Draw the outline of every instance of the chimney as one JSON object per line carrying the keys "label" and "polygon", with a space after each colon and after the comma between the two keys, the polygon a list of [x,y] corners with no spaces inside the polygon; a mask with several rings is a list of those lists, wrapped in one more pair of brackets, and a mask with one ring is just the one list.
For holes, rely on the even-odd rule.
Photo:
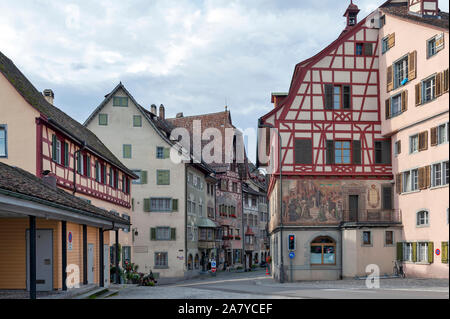
{"label": "chimney", "polygon": [[180,112],[176,114],[176,118],[182,118],[183,116],[183,112]]}
{"label": "chimney", "polygon": [[54,99],[54,92],[50,89],[45,89],[43,92],[43,94],[45,98],[47,101],[48,102],[53,105]]}
{"label": "chimney", "polygon": [[164,120],[165,118],[165,109],[162,103],[159,108],[159,117]]}
{"label": "chimney", "polygon": [[155,104],[152,104],[150,108],[150,112],[154,114],[156,117],[157,113],[157,108]]}

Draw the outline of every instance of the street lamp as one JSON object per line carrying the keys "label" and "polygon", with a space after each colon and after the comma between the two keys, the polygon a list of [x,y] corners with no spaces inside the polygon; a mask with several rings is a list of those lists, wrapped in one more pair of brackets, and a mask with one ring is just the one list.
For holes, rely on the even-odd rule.
{"label": "street lamp", "polygon": [[[279,143],[279,168],[280,190],[280,196],[279,194],[280,200],[280,238],[281,236],[280,245],[280,250],[281,254],[280,263],[280,283],[284,283],[284,274],[283,251],[283,221],[282,217],[283,211],[282,188],[282,172],[281,155],[282,145],[281,143],[282,141],[280,132],[273,126],[268,124],[263,124],[261,123],[261,119],[259,119],[258,124],[258,128],[266,128],[275,129],[278,135]],[[258,153],[257,156],[259,155]]]}

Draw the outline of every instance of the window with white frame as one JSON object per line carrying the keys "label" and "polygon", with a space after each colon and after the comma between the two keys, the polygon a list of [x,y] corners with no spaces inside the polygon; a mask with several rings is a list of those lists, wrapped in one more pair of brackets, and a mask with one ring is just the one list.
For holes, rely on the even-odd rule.
{"label": "window with white frame", "polygon": [[153,212],[171,212],[172,210],[172,199],[170,198],[150,198],[150,211]]}
{"label": "window with white frame", "polygon": [[156,239],[159,240],[170,240],[171,238],[171,232],[170,227],[156,227]]}
{"label": "window with white frame", "polygon": [[435,76],[432,76],[422,82],[422,103],[425,103],[435,99]]}
{"label": "window with white frame", "polygon": [[403,172],[403,192],[407,192],[414,191],[418,189],[418,169],[414,169],[412,170]]}
{"label": "window with white frame", "polygon": [[418,152],[419,144],[419,136],[417,133],[416,135],[410,136],[410,153],[413,153]]}
{"label": "window with white frame", "polygon": [[416,226],[427,226],[429,225],[429,221],[428,216],[429,218],[428,211],[423,210],[418,212],[417,213],[417,219]]}
{"label": "window with white frame", "polygon": [[430,57],[436,54],[436,42],[435,38],[433,38],[427,41],[427,56]]}
{"label": "window with white frame", "polygon": [[401,113],[401,98],[402,94],[400,94],[393,96],[391,99],[391,104],[390,102],[391,108],[390,113],[390,117],[393,117]]}
{"label": "window with white frame", "polygon": [[438,126],[437,131],[437,143],[438,145],[441,144],[448,142],[449,142],[449,122],[448,122]]}
{"label": "window with white frame", "polygon": [[61,141],[57,139],[56,140],[56,163],[60,164],[62,163],[61,158]]}
{"label": "window with white frame", "polygon": [[383,38],[382,41],[382,51],[383,55],[389,48],[388,43],[389,36],[387,36]]}
{"label": "window with white frame", "polygon": [[428,243],[426,242],[419,242],[417,245],[417,261],[420,262],[428,262]]}
{"label": "window with white frame", "polygon": [[398,61],[394,63],[394,89],[400,87],[403,80],[407,78],[408,76],[408,56],[405,56],[405,57]]}
{"label": "window with white frame", "polygon": [[406,261],[412,261],[412,243],[403,243],[403,260]]}
{"label": "window with white frame", "polygon": [[433,187],[438,186],[445,185],[449,184],[449,161],[444,161],[446,162],[437,163],[432,165],[432,185]]}

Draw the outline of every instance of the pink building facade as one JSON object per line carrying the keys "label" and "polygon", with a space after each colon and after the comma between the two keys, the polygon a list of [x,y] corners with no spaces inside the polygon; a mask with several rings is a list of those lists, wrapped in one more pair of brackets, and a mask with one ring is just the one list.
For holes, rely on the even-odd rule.
{"label": "pink building facade", "polygon": [[448,278],[449,202],[449,99],[448,88],[449,52],[448,13],[439,12],[437,1],[389,1],[379,8],[381,25],[379,33],[380,81],[380,98],[384,107],[381,129],[384,137],[391,137],[392,151],[392,168],[395,182],[394,205],[401,213],[403,225],[402,239],[397,244],[397,259],[402,260],[407,277]]}

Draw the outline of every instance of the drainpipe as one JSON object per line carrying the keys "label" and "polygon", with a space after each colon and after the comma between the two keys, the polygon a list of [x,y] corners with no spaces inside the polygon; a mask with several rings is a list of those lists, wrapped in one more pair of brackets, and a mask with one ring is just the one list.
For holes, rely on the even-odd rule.
{"label": "drainpipe", "polygon": [[76,179],[77,165],[76,160],[79,153],[84,150],[86,146],[86,142],[84,140],[82,144],[81,143],[81,148],[74,152],[74,160],[73,177],[73,195],[75,195],[76,191]]}
{"label": "drainpipe", "polygon": [[241,215],[242,223],[241,221],[242,227],[242,255],[244,267],[244,272],[247,272],[247,267],[245,249],[245,234],[244,215],[244,206],[243,187],[243,181],[241,184]]}
{"label": "drainpipe", "polygon": [[185,189],[185,201],[184,199],[185,205],[185,218],[184,222],[185,238],[184,242],[185,244],[185,269],[188,270],[188,266],[187,264],[188,260],[187,247],[187,243],[188,239],[187,234],[187,224],[188,220],[187,213],[187,193],[188,195],[187,188],[187,176],[188,172],[187,171],[188,165],[185,165],[185,177],[184,181]]}

